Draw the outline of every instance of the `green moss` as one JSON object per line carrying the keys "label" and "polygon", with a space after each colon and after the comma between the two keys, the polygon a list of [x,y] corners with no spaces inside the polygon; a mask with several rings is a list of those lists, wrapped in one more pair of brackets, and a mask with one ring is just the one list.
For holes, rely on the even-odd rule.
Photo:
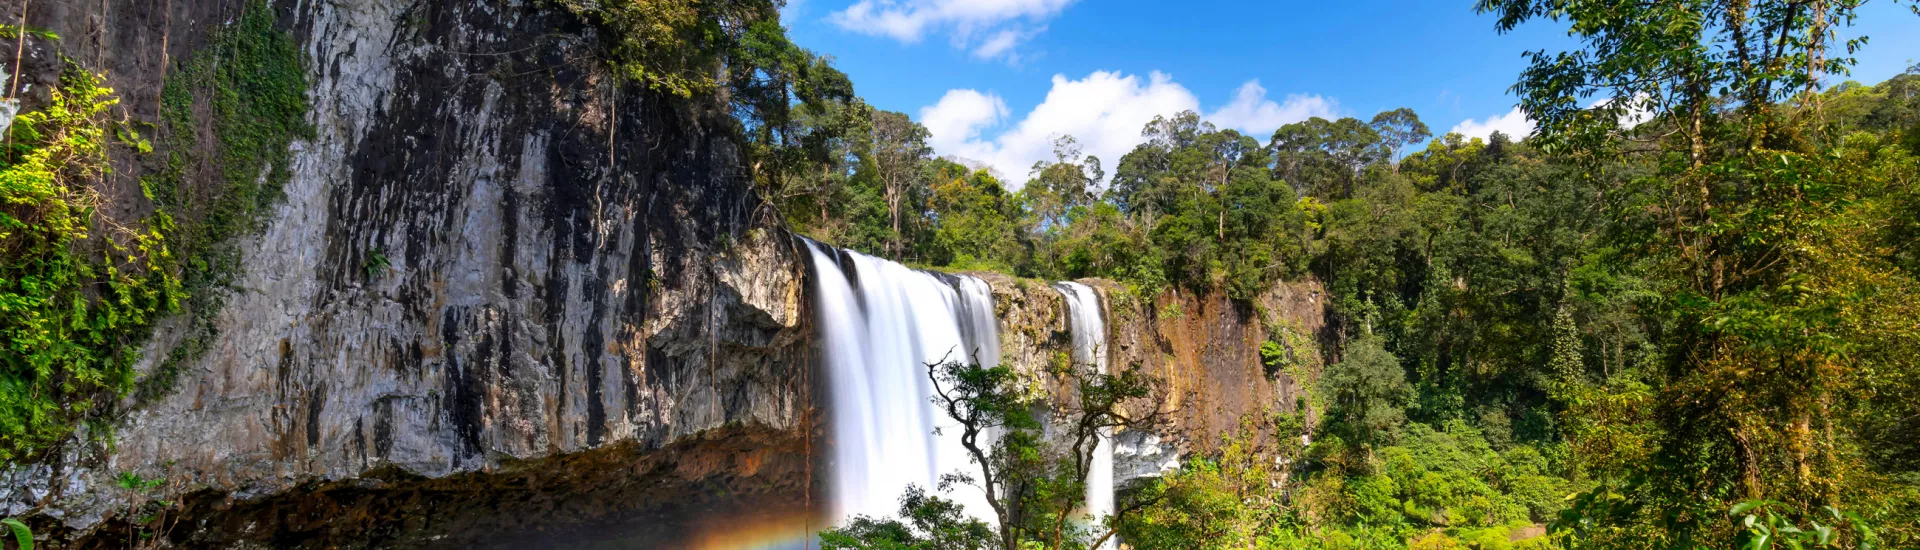
{"label": "green moss", "polygon": [[275,27],[275,15],[265,2],[254,2],[234,24],[217,32],[209,45],[170,71],[162,93],[162,151],[166,156],[165,168],[143,179],[144,190],[157,206],[166,234],[182,256],[181,279],[189,296],[184,310],[189,314],[185,336],[155,372],[139,383],[138,398],[147,402],[171,388],[181,365],[202,355],[215,334],[214,317],[223,306],[241,266],[239,251],[231,239],[260,230],[262,212],[281,198],[281,188],[291,176],[291,142],[314,134],[307,118],[305,59],[291,35]]}

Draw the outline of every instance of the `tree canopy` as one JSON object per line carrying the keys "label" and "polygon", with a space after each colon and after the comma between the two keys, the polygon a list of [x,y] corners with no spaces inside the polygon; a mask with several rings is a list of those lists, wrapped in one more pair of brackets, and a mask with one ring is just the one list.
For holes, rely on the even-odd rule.
{"label": "tree canopy", "polygon": [[[1708,0],[1626,3],[1601,0],[1479,0],[1500,33],[1544,21],[1566,26],[1576,45],[1567,52],[1531,51],[1511,90],[1538,130],[1530,135],[1438,136],[1410,109],[1390,109],[1367,118],[1305,119],[1259,137],[1213,126],[1195,112],[1167,113],[1142,127],[1140,144],[1116,160],[1087,157],[1069,135],[1026,174],[998,174],[929,149],[927,130],[906,115],[868,107],[826,61],[786,42],[763,5],[644,3],[633,9],[695,10],[631,48],[649,85],[674,90],[704,85],[703,57],[657,57],[660,43],[713,40],[732,98],[763,195],[789,227],[816,239],[920,266],[1055,279],[1109,277],[1142,297],[1175,290],[1252,302],[1282,281],[1317,280],[1329,290],[1326,333],[1270,335],[1267,376],[1298,376],[1308,395],[1254,414],[1218,455],[1193,457],[1180,470],[1124,490],[1152,503],[1113,527],[1135,547],[1663,547],[1909,547],[1920,543],[1920,325],[1920,66],[1875,86],[1842,81],[1864,39],[1838,39],[1859,16],[1859,0]],[[1021,518],[985,537],[930,493],[911,493],[900,521],[877,519],[838,530],[843,547],[976,547],[1041,536]],[[1073,482],[1059,461],[999,464],[1001,489]],[[1057,490],[1052,500],[1007,496],[1007,509],[1072,509],[1073,491]],[[1320,373],[1288,366],[1300,340],[1328,366]],[[694,23],[717,17],[719,32],[693,33]]]}

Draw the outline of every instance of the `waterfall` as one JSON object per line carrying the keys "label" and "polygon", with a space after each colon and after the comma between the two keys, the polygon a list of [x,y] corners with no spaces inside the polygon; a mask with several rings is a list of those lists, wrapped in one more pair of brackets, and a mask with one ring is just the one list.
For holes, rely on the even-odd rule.
{"label": "waterfall", "polygon": [[[964,470],[977,480],[981,475],[959,442],[960,427],[932,404],[933,388],[925,364],[945,360],[976,360],[989,367],[999,361],[998,325],[988,284],[975,277],[918,271],[890,261],[807,241],[813,263],[820,343],[830,402],[830,514],[836,524],[858,515],[882,517],[895,515],[903,490],[911,483],[934,493],[941,475]],[[971,515],[989,521],[994,517],[980,488],[962,485],[944,496],[965,505]]]}
{"label": "waterfall", "polygon": [[[1099,296],[1090,286],[1074,282],[1062,282],[1053,287],[1063,295],[1068,306],[1073,348],[1073,360],[1075,365],[1094,369],[1103,375],[1109,372],[1106,333]],[[1106,518],[1114,513],[1113,463],[1114,445],[1110,428],[1102,428],[1090,463],[1086,485],[1087,514],[1091,518]],[[1113,548],[1111,538],[1103,548]]]}

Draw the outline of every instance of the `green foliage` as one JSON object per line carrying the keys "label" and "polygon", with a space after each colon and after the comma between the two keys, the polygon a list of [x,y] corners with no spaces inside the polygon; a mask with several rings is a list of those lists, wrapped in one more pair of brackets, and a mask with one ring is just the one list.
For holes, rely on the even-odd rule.
{"label": "green foliage", "polygon": [[1120,529],[1126,543],[1136,548],[1187,548],[1222,549],[1247,547],[1248,541],[1258,541],[1261,548],[1288,548],[1296,545],[1277,544],[1280,539],[1297,533],[1304,525],[1304,519],[1273,488],[1288,477],[1291,465],[1303,452],[1294,437],[1301,427],[1296,416],[1284,415],[1260,423],[1255,415],[1243,420],[1239,428],[1225,435],[1218,453],[1188,460],[1177,470],[1140,488],[1135,501],[1152,503],[1126,519]]}
{"label": "green foliage", "polygon": [[181,519],[176,515],[170,515],[176,505],[173,501],[153,498],[163,491],[167,481],[162,478],[147,478],[130,471],[122,471],[115,479],[115,485],[124,491],[126,506],[122,520],[128,524],[130,530],[128,534],[137,542],[135,546],[141,548],[151,547],[152,540],[165,536]]}
{"label": "green foliage", "polygon": [[153,374],[140,381],[137,396],[145,402],[169,391],[181,365],[201,355],[214,336],[214,321],[242,267],[234,238],[259,231],[263,212],[281,198],[281,188],[292,176],[291,142],[314,135],[309,123],[305,59],[292,35],[276,27],[275,12],[264,2],[253,2],[232,25],[218,30],[206,46],[170,71],[161,95],[161,135],[158,150],[166,158],[161,170],[142,178],[143,191],[156,207],[156,225],[178,253],[180,280],[188,295],[184,308],[189,315],[185,335]]}
{"label": "green foliage", "polygon": [[108,148],[117,145],[145,155],[154,147],[110,115],[117,102],[98,76],[70,66],[47,107],[18,116],[0,168],[0,340],[0,464],[26,460],[73,435],[84,420],[98,438],[110,424],[101,420],[121,397],[136,388],[133,365],[156,320],[183,307],[194,315],[185,342],[171,352],[156,374],[137,383],[143,398],[165,390],[180,362],[203,350],[240,256],[227,240],[257,229],[259,211],[277,197],[280,184],[290,176],[290,141],[307,135],[304,69],[298,47],[287,33],[275,29],[273,13],[261,2],[217,35],[205,49],[171,72],[162,96],[161,147],[166,157],[162,169],[141,179],[142,191],[152,202],[152,212],[139,220],[117,220],[104,215],[103,185],[113,174]]}
{"label": "green foliage", "polygon": [[122,471],[116,479],[116,485],[126,491],[137,493],[143,493],[158,487],[165,482],[161,479],[148,479],[130,471]]}
{"label": "green foliage", "polygon": [[989,269],[1003,272],[1017,270],[1007,259],[1020,255],[1018,221],[1021,214],[1017,206],[1017,198],[1008,194],[1003,184],[985,170],[968,170],[956,164],[936,163],[933,169],[935,178],[926,206],[944,214],[940,223],[920,249],[923,256],[936,263],[962,269]]}
{"label": "green foliage", "polygon": [[[826,59],[792,43],[778,19],[782,2],[771,0],[549,0],[597,31],[604,61],[613,73],[654,91],[684,97],[722,100],[733,113],[757,190],[765,200],[795,225],[813,224],[817,230],[842,230],[844,221],[867,213],[871,200],[848,201],[865,191],[848,184],[855,164],[862,170],[880,169],[889,176],[918,170],[918,163],[874,162],[874,151],[899,151],[873,147],[875,135],[902,138],[920,126],[876,123],[876,113],[855,96],[851,82]],[[905,200],[900,193],[889,193],[890,217],[897,220]],[[907,180],[886,177],[890,191],[905,191]],[[901,242],[897,235],[881,236],[876,240],[896,246]],[[838,243],[840,235],[816,235],[826,242]],[[856,150],[863,162],[850,162]]]}
{"label": "green foliage", "polygon": [[[1914,470],[1895,461],[1873,461],[1874,449],[1911,448],[1878,427],[1913,409],[1876,396],[1920,376],[1911,340],[1920,334],[1920,284],[1884,228],[1902,225],[1901,204],[1914,185],[1915,162],[1893,139],[1911,117],[1911,99],[1887,91],[1911,88],[1911,78],[1891,80],[1876,91],[1845,85],[1820,93],[1822,79],[1844,72],[1864,37],[1837,43],[1835,28],[1852,24],[1859,3],[1713,1],[1657,3],[1482,1],[1479,8],[1499,14],[1502,31],[1541,17],[1568,23],[1582,47],[1553,55],[1540,51],[1514,88],[1525,110],[1542,124],[1536,141],[1582,172],[1610,171],[1623,158],[1643,171],[1611,191],[1611,218],[1597,233],[1606,247],[1576,274],[1633,273],[1657,296],[1637,303],[1638,315],[1603,319],[1646,335],[1644,364],[1604,373],[1599,386],[1572,376],[1551,391],[1561,400],[1576,453],[1603,482],[1576,500],[1577,521],[1564,523],[1586,545],[1722,546],[1758,542],[1752,531],[1704,520],[1738,501],[1773,500],[1790,509],[1814,509],[1844,500],[1892,522],[1904,545],[1913,543]],[[1554,362],[1569,366],[1584,348],[1568,341]],[[1595,94],[1608,100],[1590,109],[1579,105]]]}
{"label": "green foliage", "polygon": [[713,91],[716,85],[712,69],[726,53],[734,36],[727,33],[729,27],[739,28],[766,14],[765,10],[774,8],[772,3],[763,1],[703,2],[687,0],[633,1],[597,0],[553,0],[556,4],[601,29],[612,65],[625,75],[654,89],[685,97]]}
{"label": "green foliage", "polygon": [[391,262],[380,249],[374,249],[369,252],[363,265],[367,279],[374,279],[391,268]]}
{"label": "green foliage", "polygon": [[1418,423],[1407,424],[1398,443],[1380,448],[1372,459],[1354,456],[1337,437],[1317,442],[1309,455],[1323,457],[1326,469],[1311,475],[1305,483],[1310,505],[1338,525],[1386,531],[1403,542],[1431,529],[1487,528],[1529,523],[1555,515],[1563,505],[1563,499],[1574,490],[1564,475],[1565,460],[1550,459],[1533,445],[1521,445],[1503,452],[1493,449],[1476,428],[1455,420],[1443,432]]}
{"label": "green foliage", "polygon": [[109,111],[118,101],[98,76],[70,65],[47,108],[19,115],[12,126],[11,144],[0,156],[0,346],[0,465],[28,459],[69,436],[83,419],[99,413],[133,385],[133,364],[154,320],[179,306],[180,284],[169,272],[174,253],[163,233],[167,222],[163,214],[128,226],[102,216],[102,187],[112,173],[107,150],[111,133],[130,132],[112,122]]}
{"label": "green foliage", "polygon": [[910,486],[902,496],[899,516],[907,521],[859,516],[845,526],[824,531],[819,534],[823,550],[942,550],[987,548],[995,542],[996,535],[988,525],[968,516],[958,503],[927,494],[921,487]]}
{"label": "green foliage", "polygon": [[[1728,513],[1739,523],[1742,530],[1738,548],[1750,550],[1767,550],[1777,546],[1794,550],[1817,548],[1854,548],[1869,550],[1876,547],[1877,538],[1871,528],[1857,515],[1827,505],[1819,510],[1825,515],[1819,519],[1807,518],[1804,525],[1796,525],[1788,515],[1783,515],[1781,503],[1769,501],[1748,501],[1734,506]],[[1787,513],[1796,516],[1805,515],[1792,512]]]}
{"label": "green foliage", "polygon": [[1551,548],[1555,539],[1543,537],[1536,521],[1557,515],[1576,486],[1562,476],[1570,464],[1563,447],[1519,445],[1503,451],[1492,448],[1477,429],[1464,422],[1452,422],[1442,432],[1419,423],[1407,424],[1398,443],[1378,449],[1376,458],[1368,459],[1334,435],[1303,449],[1296,438],[1305,426],[1297,415],[1278,415],[1265,424],[1246,422],[1226,439],[1217,454],[1191,459],[1180,469],[1140,489],[1136,499],[1152,503],[1129,518],[1121,530],[1127,543],[1137,548]]}
{"label": "green foliage", "polygon": [[[1436,136],[1409,110],[1286,125],[1263,143],[1183,113],[1156,119],[1142,130],[1146,142],[1118,160],[1104,194],[1089,196],[1105,167],[1061,139],[1054,159],[1035,165],[1020,193],[1008,193],[976,171],[930,157],[926,200],[889,210],[870,148],[914,145],[912,139],[862,137],[820,172],[844,176],[844,208],[806,216],[802,229],[898,259],[1051,278],[1107,277],[1137,289],[1162,320],[1179,317],[1183,298],[1158,295],[1174,287],[1254,303],[1282,279],[1311,277],[1325,284],[1329,336],[1321,361],[1302,361],[1312,348],[1276,333],[1259,350],[1267,375],[1331,361],[1325,372],[1303,377],[1314,444],[1278,475],[1279,487],[1249,487],[1212,455],[1145,491],[1172,508],[1148,509],[1129,541],[1151,547],[1199,547],[1222,541],[1278,547],[1728,547],[1756,540],[1746,526],[1712,520],[1736,503],[1760,499],[1782,503],[1772,539],[1818,514],[1784,512],[1844,503],[1892,547],[1920,544],[1920,443],[1911,437],[1920,409],[1920,204],[1920,67],[1879,85],[1819,86],[1846,70],[1864,39],[1838,40],[1860,3],[1721,0],[1626,4],[1599,0],[1484,0],[1502,32],[1541,18],[1567,25],[1578,46],[1571,52],[1534,52],[1514,91],[1541,131],[1533,136]],[[1243,498],[1277,492],[1298,496],[1255,514]],[[1557,515],[1555,535],[1513,542]]]}
{"label": "green foliage", "polygon": [[1266,376],[1271,378],[1283,373],[1288,374],[1294,381],[1304,381],[1310,378],[1317,377],[1318,373],[1308,371],[1309,366],[1321,355],[1319,347],[1310,334],[1293,322],[1281,318],[1269,321],[1269,338],[1262,342],[1258,350]]}
{"label": "green foliage", "polygon": [[22,36],[23,30],[26,35],[36,37],[45,40],[59,40],[58,34],[49,30],[31,27],[23,27],[16,25],[6,24],[0,23],[0,39],[18,39]]}
{"label": "green foliage", "polygon": [[1390,431],[1400,426],[1405,421],[1405,409],[1413,396],[1399,359],[1385,349],[1383,340],[1369,335],[1347,346],[1344,360],[1328,367],[1321,380],[1319,391],[1329,399],[1329,424],[1336,433],[1358,442],[1387,441],[1393,439]]}
{"label": "green foliage", "polygon": [[32,550],[34,547],[34,540],[33,535],[29,527],[19,520],[12,518],[0,519],[0,527],[5,527],[8,534],[12,535],[18,550]]}
{"label": "green foliage", "polygon": [[1170,301],[1158,310],[1156,315],[1159,320],[1179,320],[1185,317],[1183,302],[1177,299]]}

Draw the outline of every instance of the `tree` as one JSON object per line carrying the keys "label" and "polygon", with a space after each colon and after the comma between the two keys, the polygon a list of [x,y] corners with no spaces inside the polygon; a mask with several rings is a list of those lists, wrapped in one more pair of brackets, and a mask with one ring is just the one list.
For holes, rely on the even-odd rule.
{"label": "tree", "polygon": [[[1073,521],[1076,510],[1083,505],[1088,473],[1100,435],[1115,428],[1150,429],[1161,420],[1154,396],[1156,384],[1131,368],[1113,376],[1075,367],[1053,374],[1066,377],[1073,387],[1073,397],[1049,418],[1056,436],[1047,436],[1035,409],[1046,406],[1025,392],[1022,377],[1009,367],[947,361],[927,364],[926,369],[935,386],[934,404],[959,425],[959,439],[982,475],[955,472],[942,476],[942,490],[969,484],[983,490],[995,516],[994,545],[1004,550],[1089,548],[1098,546],[1113,537],[1123,518],[1152,502],[1123,501],[1112,518],[1093,518],[1096,523],[1082,528]],[[916,526],[907,530],[896,521],[862,521],[822,534],[841,548],[918,548],[935,533],[957,533],[946,538],[956,543],[940,548],[975,548],[985,541],[973,535],[977,530],[951,510],[951,504],[922,498],[912,491],[903,502],[902,515],[912,518]]]}
{"label": "tree", "polygon": [[988,548],[996,538],[991,527],[966,515],[965,511],[958,503],[927,494],[923,488],[910,486],[902,496],[899,517],[907,520],[861,516],[853,519],[847,526],[820,532],[822,550],[967,550]]}
{"label": "tree", "polygon": [[853,176],[871,140],[871,107],[856,99],[845,103],[831,102],[799,106],[795,112],[796,135],[807,156],[817,161],[790,167],[793,172],[781,178],[780,186],[768,190],[767,199],[782,215],[789,225],[826,242],[846,244],[847,222],[855,216],[857,193]]}
{"label": "tree", "polygon": [[[1382,137],[1369,125],[1351,117],[1330,122],[1317,116],[1306,121],[1283,126],[1272,136],[1268,149],[1274,161],[1274,177],[1292,184],[1298,194],[1323,198],[1342,198],[1351,196],[1364,168],[1391,156],[1391,150],[1383,146]],[[1411,134],[1415,129],[1410,126],[1404,129]]]}
{"label": "tree", "polygon": [[1328,368],[1321,382],[1323,392],[1330,397],[1329,414],[1339,419],[1340,429],[1359,442],[1377,442],[1386,440],[1385,433],[1405,421],[1405,406],[1411,401],[1412,395],[1398,357],[1387,351],[1380,337],[1367,335],[1347,345],[1344,359]]}
{"label": "tree", "polygon": [[[1297,481],[1289,478],[1303,450],[1299,437],[1304,427],[1302,415],[1258,413],[1245,415],[1237,429],[1224,433],[1218,452],[1187,458],[1180,468],[1142,486],[1142,499],[1153,503],[1128,518],[1121,530],[1126,542],[1135,548],[1156,549],[1189,548],[1215,550],[1246,548],[1275,531],[1285,531],[1298,526],[1298,512],[1285,502],[1285,496]],[[1261,548],[1286,546],[1260,544]]]}
{"label": "tree", "polygon": [[1074,208],[1088,206],[1093,197],[1092,191],[1105,176],[1097,157],[1083,155],[1077,141],[1071,136],[1062,135],[1056,138],[1053,145],[1055,160],[1036,162],[1032,168],[1030,180],[1023,189],[1028,198],[1028,203],[1036,218],[1040,231],[1045,232],[1065,225],[1067,214]]}
{"label": "tree", "polygon": [[921,243],[929,260],[941,265],[969,269],[994,269],[1006,272],[1015,272],[1026,264],[1027,242],[1018,199],[1006,190],[1005,186],[987,170],[970,170],[964,166],[944,160],[930,162],[929,177],[933,182],[928,199],[928,211],[935,225],[927,242]]}
{"label": "tree", "polygon": [[[1533,19],[1569,20],[1583,48],[1549,56],[1544,50],[1529,53],[1530,63],[1513,89],[1522,99],[1522,109],[1539,124],[1542,135],[1551,140],[1581,139],[1580,147],[1597,147],[1596,136],[1622,134],[1643,111],[1671,118],[1664,127],[1677,136],[1692,168],[1699,168],[1711,161],[1709,143],[1724,122],[1721,97],[1734,101],[1747,123],[1742,131],[1746,148],[1759,148],[1782,122],[1771,119],[1776,103],[1792,95],[1817,89],[1825,75],[1846,73],[1854,58],[1829,55],[1836,39],[1835,26],[1848,24],[1855,19],[1859,1],[1695,0],[1624,5],[1604,0],[1479,0],[1477,10],[1498,15],[1497,28],[1504,33]],[[1866,43],[1862,37],[1840,43],[1850,53]],[[1603,93],[1603,100],[1584,108],[1579,101]]]}
{"label": "tree", "polygon": [[[1605,238],[1624,253],[1609,261],[1647,266],[1661,299],[1649,313],[1665,335],[1659,368],[1634,373],[1653,391],[1651,396],[1586,395],[1586,403],[1632,398],[1650,408],[1639,421],[1590,432],[1650,432],[1648,459],[1599,472],[1611,484],[1586,496],[1576,510],[1600,545],[1634,539],[1669,546],[1730,544],[1737,534],[1731,525],[1686,520],[1723,512],[1734,502],[1770,498],[1805,511],[1881,491],[1858,484],[1883,477],[1858,462],[1856,446],[1880,446],[1848,435],[1877,412],[1840,413],[1835,404],[1865,398],[1883,377],[1907,379],[1920,367],[1890,335],[1914,333],[1916,280],[1870,230],[1891,223],[1886,206],[1913,168],[1911,162],[1852,153],[1859,147],[1881,150],[1871,137],[1819,142],[1825,95],[1816,93],[1828,75],[1844,74],[1853,60],[1832,50],[1862,46],[1864,38],[1838,42],[1836,28],[1852,23],[1861,2],[1717,0],[1625,4],[1590,0],[1481,0],[1479,10],[1497,14],[1502,32],[1540,17],[1569,22],[1581,48],[1552,55],[1536,51],[1514,87],[1524,110],[1539,123],[1541,144],[1592,174],[1619,153],[1647,153],[1655,174],[1609,192],[1617,217]],[[1868,319],[1898,319],[1896,329]]]}
{"label": "tree", "polygon": [[1426,141],[1432,135],[1428,128],[1410,108],[1399,108],[1391,111],[1384,111],[1375,115],[1369,124],[1370,128],[1382,138],[1384,144],[1389,150],[1389,156],[1397,173],[1399,168],[1400,152],[1404,147]]}
{"label": "tree", "polygon": [[877,177],[883,188],[893,236],[888,249],[889,256],[901,259],[904,249],[902,222],[903,212],[912,208],[916,197],[925,189],[924,166],[933,153],[926,141],[929,135],[925,128],[902,113],[876,110],[873,115],[873,142],[870,153]]}

